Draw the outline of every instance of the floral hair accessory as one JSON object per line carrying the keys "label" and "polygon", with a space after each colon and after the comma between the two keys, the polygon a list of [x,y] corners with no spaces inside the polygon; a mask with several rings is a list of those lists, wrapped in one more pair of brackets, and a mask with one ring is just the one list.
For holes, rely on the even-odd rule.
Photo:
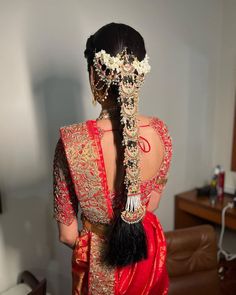
{"label": "floral hair accessory", "polygon": [[[111,84],[118,85],[119,94],[117,99],[120,106],[120,119],[123,126],[123,138],[122,143],[125,147],[124,152],[124,157],[125,177],[124,181],[127,195],[126,204],[124,209],[121,213],[121,219],[128,224],[138,223],[143,217],[146,211],[145,206],[143,206],[141,202],[140,181],[140,169],[139,165],[140,153],[138,144],[139,130],[137,122],[138,100],[139,100],[138,93],[140,88],[144,81],[145,75],[149,72],[151,68],[148,62],[148,58],[147,54],[141,62],[132,53],[128,53],[126,48],[115,56],[112,56],[103,50],[96,52],[93,60],[95,69],[99,79],[94,88],[98,91],[102,90],[106,85],[102,101],[106,99],[108,95],[108,90]],[[99,89],[98,85],[101,85]]]}
{"label": "floral hair accessory", "polygon": [[[97,73],[100,79],[95,86],[95,90],[100,91],[106,86],[105,93],[102,99],[103,102],[108,96],[108,91],[111,84],[118,85],[118,83],[122,81],[124,74],[132,73],[134,86],[135,88],[139,88],[144,80],[145,75],[151,70],[151,66],[149,64],[149,58],[147,54],[146,54],[144,59],[140,62],[137,57],[132,54],[128,54],[126,48],[121,52],[116,55],[117,56],[112,56],[104,50],[100,50],[99,52],[96,52],[93,61],[96,73]],[[101,81],[104,83],[100,83]],[[99,83],[101,86],[99,87]]]}
{"label": "floral hair accessory", "polygon": [[[102,50],[100,51],[95,53],[95,61],[96,63],[96,59],[100,59],[100,62],[108,68],[113,69],[111,70],[116,70],[116,74],[120,72],[120,67],[123,63],[123,59],[122,58],[123,54],[118,53],[116,56],[112,56],[104,51],[106,50]],[[151,68],[148,61],[149,58],[147,54],[146,54],[144,59],[141,61],[138,60],[137,57],[133,56],[133,60],[132,64],[134,68],[138,71],[138,74],[146,74],[151,71],[150,70]]]}

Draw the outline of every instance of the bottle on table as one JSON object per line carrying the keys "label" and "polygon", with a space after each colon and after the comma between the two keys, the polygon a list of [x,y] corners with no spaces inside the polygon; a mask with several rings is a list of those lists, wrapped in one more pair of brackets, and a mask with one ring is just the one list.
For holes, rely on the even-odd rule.
{"label": "bottle on table", "polygon": [[225,176],[225,172],[222,167],[221,165],[219,168],[219,172],[217,182],[217,197],[220,202],[222,202],[224,198],[224,184]]}
{"label": "bottle on table", "polygon": [[212,206],[214,206],[216,202],[217,196],[217,177],[214,175],[210,183],[210,202]]}

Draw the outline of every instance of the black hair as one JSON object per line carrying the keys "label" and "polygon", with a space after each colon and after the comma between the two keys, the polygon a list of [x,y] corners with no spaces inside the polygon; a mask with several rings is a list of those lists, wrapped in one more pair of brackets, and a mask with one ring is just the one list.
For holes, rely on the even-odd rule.
{"label": "black hair", "polygon": [[[120,210],[111,222],[110,229],[107,234],[107,248],[104,255],[104,262],[113,266],[123,266],[134,263],[143,259],[147,258],[147,245],[146,236],[142,221],[133,224],[129,224],[123,221],[120,216]],[[89,37],[86,44],[86,48],[84,54],[87,60],[89,74],[91,68],[95,54],[95,52],[99,52],[100,50],[104,50],[112,56],[115,56],[123,50],[126,49],[128,53],[132,53],[140,61],[144,59],[146,54],[145,44],[143,38],[138,31],[127,25],[113,22],[102,27],[94,34]],[[110,89],[114,94],[118,94],[117,85],[112,85]],[[124,188],[124,195],[127,199],[127,192]]]}
{"label": "black hair", "polygon": [[86,57],[88,64],[88,70],[90,73],[90,67],[93,66],[93,60],[95,53],[103,49],[112,56],[114,56],[125,48],[132,52],[138,59],[140,61],[144,59],[146,52],[144,40],[140,33],[131,27],[127,25],[120,23],[116,23],[112,22],[100,28],[96,33],[92,35],[87,39],[86,48],[84,52],[84,56]]}

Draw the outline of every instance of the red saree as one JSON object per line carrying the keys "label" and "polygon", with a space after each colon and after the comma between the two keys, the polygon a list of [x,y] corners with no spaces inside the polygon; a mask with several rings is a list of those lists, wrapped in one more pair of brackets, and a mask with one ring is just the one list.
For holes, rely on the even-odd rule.
{"label": "red saree", "polygon": [[[112,199],[109,193],[100,138],[99,129],[95,120],[90,120],[83,123],[75,124],[60,128],[61,137],[58,142],[55,153],[54,164],[54,218],[63,223],[69,225],[77,216],[79,203],[86,221],[92,226],[90,230],[85,226],[78,236],[72,256],[72,294],[77,295],[109,295],[163,295],[168,293],[168,277],[166,269],[166,242],[161,225],[157,217],[152,213],[147,211],[143,223],[146,233],[148,245],[148,258],[132,265],[120,268],[112,268],[102,263],[101,257],[106,237],[99,233],[99,227],[109,223],[113,216],[113,206]],[[151,122],[152,127],[158,132],[165,150],[164,158],[158,174],[153,178],[141,184],[142,198],[142,203],[147,206],[149,201],[150,191],[155,190],[161,193],[165,186],[172,154],[172,142],[166,125],[159,119],[153,118]]]}

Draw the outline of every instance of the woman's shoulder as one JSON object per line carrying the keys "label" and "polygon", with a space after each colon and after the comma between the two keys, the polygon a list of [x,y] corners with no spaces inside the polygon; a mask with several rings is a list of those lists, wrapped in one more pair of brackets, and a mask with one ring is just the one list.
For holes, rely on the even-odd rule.
{"label": "woman's shoulder", "polygon": [[83,137],[89,138],[89,126],[88,128],[89,122],[91,122],[94,120],[86,120],[88,121],[77,122],[59,127],[59,135],[62,140],[66,142],[69,142],[80,139]]}
{"label": "woman's shoulder", "polygon": [[[168,124],[166,121],[158,116],[154,116],[150,115],[139,114],[137,117],[138,119],[139,125],[150,125],[155,128],[156,127],[164,128],[168,130],[169,129]],[[91,123],[92,123],[96,120],[87,120],[85,121],[77,122],[61,126],[59,129],[60,131],[65,130],[75,130],[80,129],[85,127]]]}
{"label": "woman's shoulder", "polygon": [[158,127],[167,129],[168,131],[168,123],[166,123],[166,121],[158,116],[144,115],[140,114],[139,116],[138,114],[138,119],[140,123],[140,125],[144,125],[148,124],[155,128],[159,128]]}
{"label": "woman's shoulder", "polygon": [[139,119],[141,124],[143,125],[147,125],[146,124],[150,126],[160,138],[164,145],[167,146],[172,147],[172,143],[173,141],[171,136],[170,133],[168,125],[165,120],[157,116],[151,116],[139,115],[138,119]]}
{"label": "woman's shoulder", "polygon": [[70,124],[64,125],[59,128],[60,132],[62,131],[66,131],[70,130],[73,131],[73,130],[75,131],[80,129],[86,127],[87,123],[92,120],[85,120],[87,121],[75,122]]}

